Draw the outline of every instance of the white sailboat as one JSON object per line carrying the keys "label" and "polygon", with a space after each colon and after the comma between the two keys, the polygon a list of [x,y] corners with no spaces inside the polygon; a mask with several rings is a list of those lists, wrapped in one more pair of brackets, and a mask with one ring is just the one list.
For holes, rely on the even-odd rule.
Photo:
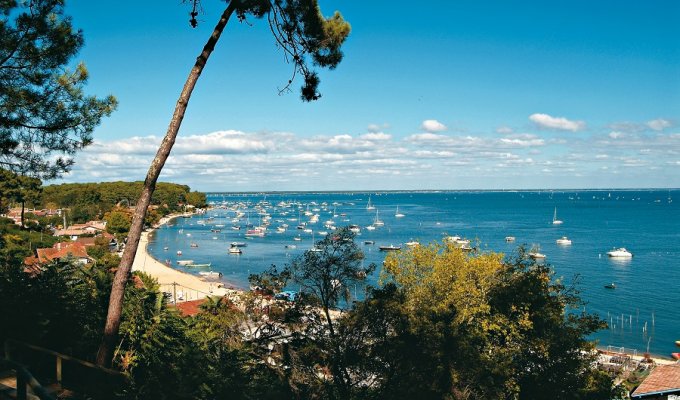
{"label": "white sailboat", "polygon": [[376,208],[376,214],[375,219],[373,223],[373,226],[383,226],[384,224],[384,222],[383,221],[379,219],[379,212]]}
{"label": "white sailboat", "polygon": [[555,225],[559,225],[563,223],[563,221],[558,219],[557,220],[556,208],[556,206],[554,212],[553,220],[552,224]]}
{"label": "white sailboat", "polygon": [[369,196],[366,208],[367,210],[371,210],[375,209],[375,205],[374,207],[371,203],[371,199],[370,194]]}
{"label": "white sailboat", "polygon": [[405,214],[399,212],[399,208],[398,205],[395,213],[395,217],[397,218],[401,218],[405,216]]}

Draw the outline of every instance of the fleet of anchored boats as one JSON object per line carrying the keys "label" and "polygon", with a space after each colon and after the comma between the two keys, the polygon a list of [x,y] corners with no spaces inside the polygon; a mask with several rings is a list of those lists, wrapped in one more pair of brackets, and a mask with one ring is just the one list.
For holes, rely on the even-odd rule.
{"label": "fleet of anchored boats", "polygon": [[[341,203],[333,203],[331,212],[329,204],[325,203],[318,204],[314,202],[304,205],[298,202],[280,202],[275,206],[264,200],[254,205],[249,203],[223,204],[218,206],[235,212],[231,222],[233,230],[245,229],[243,236],[247,239],[261,238],[268,235],[269,227],[273,221],[272,209],[278,214],[275,221],[279,224],[273,232],[284,235],[288,230],[289,226],[288,222],[295,222],[297,229],[302,233],[293,237],[293,241],[302,241],[302,234],[310,234],[314,243],[314,234],[324,236],[337,229],[335,219],[339,218],[345,223],[350,221],[345,213],[338,214],[337,207]],[[362,227],[356,224],[348,224],[350,231],[356,234],[361,234],[362,229],[373,231],[385,226],[385,222],[380,219],[380,213],[378,209],[371,201],[369,196],[365,209],[375,213],[372,223]],[[445,236],[442,241],[466,251],[474,250],[469,240],[458,236]],[[629,259],[634,255],[622,247],[613,249],[605,254],[611,258],[618,259]],[[213,224],[213,216],[196,221],[197,225],[212,225],[210,231],[214,234],[220,233],[225,224]],[[184,259],[176,261],[178,265],[187,268],[210,268],[212,263],[196,263],[192,260]],[[242,255],[246,242],[231,242],[227,250],[229,255]],[[539,251],[538,246],[534,246],[526,255],[532,259],[539,261],[545,260],[547,256]],[[333,216],[322,224],[326,230],[315,230],[311,227],[320,222],[320,214],[325,212]],[[402,250],[402,245],[388,245],[379,245],[378,250],[386,252]],[[221,273],[213,271],[202,271],[198,273],[203,277],[214,279],[221,277]],[[563,235],[554,242],[560,246],[572,246],[572,240]],[[557,207],[553,211],[552,225],[558,226],[565,223],[557,217]],[[414,248],[420,244],[416,241],[412,240],[403,244],[408,248]],[[405,214],[399,211],[398,205],[394,214],[394,218],[405,218]],[[256,214],[259,223],[257,225],[250,222],[251,213]],[[324,250],[313,244],[308,251],[315,252],[320,252]],[[516,236],[506,236],[504,241],[511,243],[516,241]],[[363,245],[375,245],[375,240],[365,240]],[[296,249],[298,245],[286,244],[285,249]],[[616,287],[614,283],[609,283],[604,287],[612,290]],[[191,242],[190,248],[198,248],[197,242]],[[177,256],[182,257],[182,250],[177,250]],[[186,233],[187,237],[191,237],[191,233]],[[163,250],[168,250],[169,246],[165,246]],[[183,228],[178,232],[183,235]],[[216,235],[212,239],[219,239]]]}

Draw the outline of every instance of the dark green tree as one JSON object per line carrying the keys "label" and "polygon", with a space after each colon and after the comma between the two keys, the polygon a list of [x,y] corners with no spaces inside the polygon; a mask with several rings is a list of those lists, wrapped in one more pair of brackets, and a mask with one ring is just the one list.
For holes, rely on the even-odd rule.
{"label": "dark green tree", "polygon": [[[248,16],[259,18],[266,17],[277,44],[283,50],[287,61],[293,65],[293,75],[283,90],[288,91],[296,75],[301,74],[304,81],[301,91],[301,97],[305,102],[320,99],[318,90],[319,78],[312,66],[335,68],[342,59],[341,46],[349,34],[350,26],[337,11],[331,18],[325,18],[321,13],[317,0],[230,0],[190,72],[181,92],[165,136],[148,171],[141,194],[137,203],[126,247],[114,281],[104,334],[97,359],[98,365],[105,365],[109,363],[120,325],[124,291],[142,232],[146,213],[160,173],[171,152],[187,108],[191,95],[204,68],[231,16],[235,13],[239,21],[245,21]],[[198,23],[196,18],[200,0],[190,0],[193,6],[191,23],[194,27]]]}
{"label": "dark green tree", "polygon": [[82,32],[73,29],[70,18],[63,13],[63,0],[39,0],[25,1],[7,0],[0,2],[0,77],[0,166],[23,175],[47,179],[56,177],[69,170],[73,163],[72,155],[92,142],[92,132],[104,116],[108,116],[116,108],[116,100],[111,96],[102,99],[84,94],[83,89],[89,75],[83,63],[71,70],[65,67],[84,45]]}

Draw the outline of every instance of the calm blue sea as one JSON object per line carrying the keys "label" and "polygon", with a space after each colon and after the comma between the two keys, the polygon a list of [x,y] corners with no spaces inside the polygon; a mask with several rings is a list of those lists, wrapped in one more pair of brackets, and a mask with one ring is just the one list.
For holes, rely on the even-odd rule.
{"label": "calm blue sea", "polygon": [[[199,272],[176,265],[177,259],[191,259],[198,263],[212,263],[212,269],[223,273],[223,281],[232,286],[248,288],[248,274],[262,271],[272,264],[282,266],[311,246],[313,238],[320,241],[319,231],[329,231],[323,224],[332,218],[338,227],[356,223],[363,228],[357,239],[366,254],[366,262],[382,263],[385,253],[378,251],[378,245],[400,245],[413,239],[424,243],[441,240],[445,235],[455,235],[478,241],[482,249],[510,254],[518,245],[539,246],[556,273],[568,285],[576,279],[588,312],[596,313],[609,322],[609,328],[594,335],[601,346],[609,345],[667,356],[676,349],[673,341],[680,340],[680,190],[590,190],[586,191],[526,191],[492,192],[486,191],[331,193],[209,194],[208,201],[217,204],[241,204],[238,210],[246,214],[239,223],[241,230],[232,230],[235,211],[227,209],[215,209],[202,216],[176,219],[153,234],[148,248],[152,256],[162,262],[167,260],[176,268],[193,273]],[[272,219],[266,236],[246,240],[246,222],[258,226],[263,218],[254,207],[263,200],[271,205],[267,210]],[[615,247],[625,247],[635,255],[631,260],[611,260],[605,253]],[[314,233],[306,233],[296,228],[298,221],[309,221],[306,210],[319,215],[319,223],[307,225]],[[376,218],[376,210],[366,210],[369,195],[385,225],[372,231],[364,229]],[[247,242],[242,255],[229,255],[227,249],[232,241]],[[569,246],[558,246],[555,241],[564,235],[574,242]],[[285,233],[277,233],[275,229],[283,223],[290,225]],[[555,211],[563,225],[551,224]],[[289,208],[277,207],[280,202],[297,203]],[[515,243],[506,243],[505,236],[516,236]],[[604,285],[614,282],[617,289],[606,289]],[[364,240],[375,240],[375,245],[363,245]],[[405,217],[395,218],[397,208]],[[362,288],[354,288],[360,298]],[[181,257],[176,256],[177,249],[184,253]],[[303,241],[293,241],[299,234]],[[295,244],[296,250],[284,247]]]}

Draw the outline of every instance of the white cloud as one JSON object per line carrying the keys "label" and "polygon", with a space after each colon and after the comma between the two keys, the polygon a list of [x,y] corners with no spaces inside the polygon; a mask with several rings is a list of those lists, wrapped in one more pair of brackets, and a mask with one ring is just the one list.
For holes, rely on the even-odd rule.
{"label": "white cloud", "polygon": [[390,140],[392,136],[388,134],[381,132],[369,132],[371,133],[364,134],[358,137],[365,140],[374,141],[383,141]]}
{"label": "white cloud", "polygon": [[444,131],[448,128],[445,125],[438,121],[433,119],[429,119],[431,120],[424,120],[421,125],[421,129],[431,133]]}
{"label": "white cloud", "polygon": [[547,114],[536,113],[529,116],[529,119],[536,124],[540,128],[548,129],[563,130],[575,132],[584,129],[586,125],[584,121],[574,121],[567,119],[563,117],[553,117]]}
{"label": "white cloud", "polygon": [[613,139],[617,139],[623,136],[623,134],[622,132],[614,131],[608,134],[609,137]]}
{"label": "white cloud", "polygon": [[509,127],[505,126],[501,126],[496,129],[496,132],[502,134],[509,134],[513,133],[513,129]]}
{"label": "white cloud", "polygon": [[664,129],[672,126],[671,122],[667,120],[658,118],[660,119],[649,120],[646,124],[648,127],[656,131],[661,131]]}

